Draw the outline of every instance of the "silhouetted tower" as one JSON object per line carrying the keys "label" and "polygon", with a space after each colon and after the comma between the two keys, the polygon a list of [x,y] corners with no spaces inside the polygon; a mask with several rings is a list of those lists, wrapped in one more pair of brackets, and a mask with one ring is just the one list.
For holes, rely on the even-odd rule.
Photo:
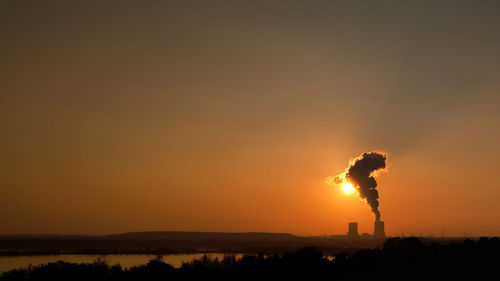
{"label": "silhouetted tower", "polygon": [[385,238],[384,222],[382,221],[375,221],[374,224],[374,232],[373,237],[376,238]]}
{"label": "silhouetted tower", "polygon": [[348,231],[347,236],[350,238],[354,238],[358,237],[358,223],[356,222],[350,222],[348,225]]}

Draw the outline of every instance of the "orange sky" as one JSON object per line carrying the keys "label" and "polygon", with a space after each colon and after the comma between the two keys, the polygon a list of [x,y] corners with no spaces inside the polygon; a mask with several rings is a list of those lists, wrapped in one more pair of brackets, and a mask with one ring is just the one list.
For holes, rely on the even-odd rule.
{"label": "orange sky", "polygon": [[357,196],[345,196],[340,189],[325,184],[325,178],[343,172],[351,158],[375,149],[389,152],[389,171],[378,176],[381,215],[388,235],[500,235],[500,169],[498,165],[500,133],[499,92],[500,6],[494,2],[484,3],[434,1],[365,3],[318,1],[313,3],[295,2],[204,3],[190,4],[122,1],[71,3],[60,0],[59,4],[2,2],[0,6],[0,132],[0,234],[21,233],[107,233],[158,230],[229,231],[264,231],[314,235],[346,233],[349,221],[358,221],[361,232],[373,232],[373,213]]}

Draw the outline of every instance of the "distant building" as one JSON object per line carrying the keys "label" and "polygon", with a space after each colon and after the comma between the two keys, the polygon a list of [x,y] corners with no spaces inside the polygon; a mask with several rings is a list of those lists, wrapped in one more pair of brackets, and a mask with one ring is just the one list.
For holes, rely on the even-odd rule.
{"label": "distant building", "polygon": [[383,221],[375,221],[374,224],[374,232],[373,237],[376,238],[385,238],[385,234],[384,223]]}
{"label": "distant building", "polygon": [[360,236],[360,238],[368,239],[372,238],[372,235],[371,235],[367,233],[362,233]]}
{"label": "distant building", "polygon": [[358,231],[358,223],[356,222],[350,222],[348,225],[348,229],[347,236],[350,238],[357,238],[359,236]]}

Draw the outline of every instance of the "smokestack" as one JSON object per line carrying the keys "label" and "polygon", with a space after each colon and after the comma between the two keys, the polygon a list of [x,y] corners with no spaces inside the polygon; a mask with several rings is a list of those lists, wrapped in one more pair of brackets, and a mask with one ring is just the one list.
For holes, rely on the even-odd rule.
{"label": "smokestack", "polygon": [[348,231],[347,236],[350,238],[357,238],[359,234],[358,233],[358,223],[356,222],[349,222],[348,227]]}
{"label": "smokestack", "polygon": [[378,239],[382,239],[386,237],[385,236],[384,222],[379,220],[376,220],[374,223],[374,232],[373,237]]}

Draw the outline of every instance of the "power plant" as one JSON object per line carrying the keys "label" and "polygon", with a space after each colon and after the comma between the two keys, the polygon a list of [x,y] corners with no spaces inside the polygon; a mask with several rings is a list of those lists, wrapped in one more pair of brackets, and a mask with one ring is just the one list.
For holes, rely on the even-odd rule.
{"label": "power plant", "polygon": [[377,219],[374,223],[374,231],[373,238],[385,238],[385,234],[384,223],[383,221],[377,221]]}
{"label": "power plant", "polygon": [[[371,236],[369,234],[363,233],[361,236],[358,232],[358,223],[356,222],[350,222],[349,221],[348,226],[347,238],[353,239],[366,237],[370,237]],[[377,239],[383,239],[386,237],[385,234],[385,225],[383,221],[375,221],[374,224],[374,231],[372,236],[371,237]]]}
{"label": "power plant", "polygon": [[357,238],[359,236],[358,231],[358,223],[356,222],[349,222],[348,227],[348,231],[347,236],[350,238]]}

